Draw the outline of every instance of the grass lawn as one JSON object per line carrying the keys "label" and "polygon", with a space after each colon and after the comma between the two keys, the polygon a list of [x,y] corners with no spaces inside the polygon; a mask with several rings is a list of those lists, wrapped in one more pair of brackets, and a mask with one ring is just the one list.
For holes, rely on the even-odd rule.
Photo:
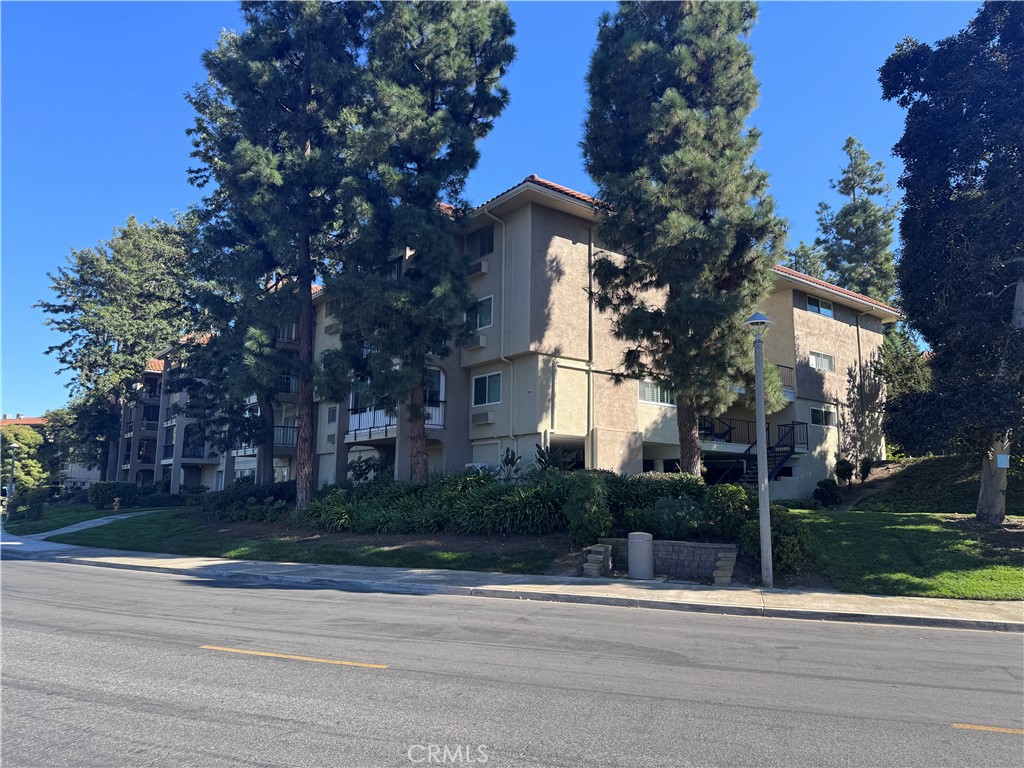
{"label": "grass lawn", "polygon": [[823,510],[796,510],[796,514],[808,523],[812,539],[812,552],[825,578],[841,591],[861,593],[975,599],[1024,599],[1024,522],[1018,518],[999,530],[977,525],[972,517],[930,513]]}
{"label": "grass lawn", "polygon": [[[56,530],[83,521],[118,514],[109,509],[96,509],[90,504],[47,504],[44,508],[43,516],[38,520],[23,520],[12,522],[5,522],[4,527],[6,531],[14,535],[28,535]],[[123,508],[120,513],[146,511],[142,508]]]}
{"label": "grass lawn", "polygon": [[464,547],[458,545],[464,537],[453,537],[449,548],[447,538],[386,536],[363,537],[341,534],[323,536],[289,529],[283,524],[263,526],[263,530],[241,524],[194,522],[187,511],[175,509],[52,538],[56,542],[86,546],[187,555],[239,559],[329,564],[492,571],[535,574],[546,572],[564,551],[538,537],[519,537],[523,543],[510,545],[492,543],[481,546]]}
{"label": "grass lawn", "polygon": [[[880,512],[947,513],[971,515],[975,513],[980,483],[980,462],[967,462],[960,456],[926,458],[905,461],[899,474],[881,490],[859,506],[864,509]],[[1006,510],[1008,514],[1024,515],[1024,475],[1019,471],[1012,471],[1008,479]],[[870,479],[865,488],[872,486]]]}

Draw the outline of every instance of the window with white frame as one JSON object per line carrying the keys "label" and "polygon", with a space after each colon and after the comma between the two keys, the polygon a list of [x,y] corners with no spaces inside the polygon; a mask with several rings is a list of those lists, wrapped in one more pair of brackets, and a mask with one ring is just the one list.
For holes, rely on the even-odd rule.
{"label": "window with white frame", "polygon": [[473,378],[473,405],[476,406],[497,404],[501,402],[501,372],[479,376]]}
{"label": "window with white frame", "polygon": [[823,372],[835,372],[835,357],[831,355],[819,352],[811,351],[809,354],[809,363],[811,368]]}
{"label": "window with white frame", "polygon": [[489,296],[480,300],[477,305],[476,316],[476,329],[478,330],[490,327],[493,323],[493,296]]}
{"label": "window with white frame", "polygon": [[812,296],[807,296],[807,310],[828,317],[834,317],[833,304],[829,301]]}
{"label": "window with white frame", "polygon": [[675,398],[670,388],[666,385],[656,382],[648,380],[643,380],[639,382],[639,400],[642,402],[653,403],[670,406],[676,406]]}
{"label": "window with white frame", "polygon": [[811,425],[827,427],[835,427],[837,423],[837,417],[836,412],[833,408],[825,407],[817,408],[812,406],[811,410]]}

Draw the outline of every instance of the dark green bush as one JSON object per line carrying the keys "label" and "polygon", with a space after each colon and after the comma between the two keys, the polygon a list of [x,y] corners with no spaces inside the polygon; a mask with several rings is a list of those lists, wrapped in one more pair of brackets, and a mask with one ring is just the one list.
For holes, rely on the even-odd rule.
{"label": "dark green bush", "polygon": [[651,533],[656,539],[684,541],[692,540],[707,529],[708,515],[702,506],[690,498],[675,498],[663,497],[656,500],[653,505],[644,509],[627,512],[627,520],[632,530]]}
{"label": "dark green bush", "polygon": [[302,510],[294,510],[291,517],[292,523],[314,529],[335,532],[347,529],[349,525],[348,502],[348,494],[344,488],[336,487],[324,493],[319,495]]}
{"label": "dark green bush", "polygon": [[688,498],[699,504],[703,504],[705,489],[704,480],[693,475],[674,473],[655,473],[651,472],[629,476],[617,475],[609,472],[606,479],[609,509],[617,526],[624,526],[626,511],[650,508],[661,498],[681,499]]}
{"label": "dark green bush", "polygon": [[745,488],[739,485],[721,484],[706,488],[704,505],[714,529],[715,534],[724,538],[738,538],[743,525],[757,514],[756,507],[751,501],[750,496]]}
{"label": "dark green bush", "polygon": [[112,509],[115,497],[119,499],[121,508],[132,506],[138,501],[139,489],[134,483],[124,482],[94,482],[88,490],[89,502],[97,509]]}
{"label": "dark green bush", "polygon": [[568,522],[571,544],[580,547],[592,545],[601,537],[607,536],[613,528],[613,519],[608,507],[607,494],[604,479],[596,473],[579,472],[570,474],[568,497],[562,510]]}
{"label": "dark green bush", "polygon": [[[805,563],[810,551],[810,536],[806,523],[794,516],[783,505],[773,504],[769,506],[772,534],[773,574],[778,575],[790,575],[799,573]],[[756,567],[760,567],[760,525],[756,517],[744,523],[740,535],[740,551],[747,560],[751,561]]]}
{"label": "dark green bush", "polygon": [[260,499],[270,498],[276,501],[282,501],[288,504],[294,502],[296,493],[294,481],[282,482],[266,485],[257,486],[247,477],[234,482],[222,491],[210,492],[187,496],[186,505],[197,508],[202,516],[212,516],[217,519],[226,519],[225,515],[229,507],[239,502],[246,503],[249,498]]}
{"label": "dark green bush", "polygon": [[138,499],[139,503],[149,507],[181,507],[186,505],[186,496],[181,494],[159,493],[153,493],[149,495]]}
{"label": "dark green bush", "polygon": [[838,485],[835,480],[828,479],[817,482],[817,487],[813,494],[813,498],[824,506],[829,508],[838,506],[842,501],[842,496]]}
{"label": "dark green bush", "polygon": [[866,482],[873,468],[873,460],[869,457],[865,456],[860,461],[858,467],[858,478],[861,483]]}
{"label": "dark green bush", "polygon": [[839,458],[836,462],[834,471],[837,478],[840,482],[844,482],[848,485],[852,484],[852,479],[854,474],[855,468],[854,464],[846,458]]}

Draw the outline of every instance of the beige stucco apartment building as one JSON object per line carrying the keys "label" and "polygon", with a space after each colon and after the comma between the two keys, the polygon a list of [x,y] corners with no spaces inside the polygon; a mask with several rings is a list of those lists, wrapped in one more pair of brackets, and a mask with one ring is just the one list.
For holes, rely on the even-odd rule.
{"label": "beige stucco apartment building", "polygon": [[[673,470],[678,454],[675,408],[668,392],[654,383],[629,380],[617,385],[612,376],[621,363],[622,345],[612,337],[609,317],[597,311],[591,298],[591,265],[601,248],[597,232],[598,211],[593,198],[533,176],[471,211],[455,235],[466,256],[469,285],[480,302],[474,338],[447,357],[429,360],[427,439],[430,466],[438,470],[457,471],[469,464],[496,466],[507,447],[529,460],[538,445],[577,449],[585,466],[630,473]],[[771,494],[777,498],[808,497],[818,481],[831,475],[839,442],[839,414],[846,396],[848,370],[867,364],[881,346],[883,325],[898,319],[893,307],[780,266],[775,268],[775,289],[759,309],[775,322],[765,339],[766,359],[778,366],[789,405],[769,417],[769,446],[778,446]],[[407,418],[362,401],[357,390],[347,403],[319,402],[316,440],[318,484],[335,483],[352,457],[383,451],[395,458],[397,476],[408,476]],[[701,435],[709,482],[739,479],[751,461],[754,413],[738,404],[717,418],[701,420]],[[165,441],[163,461],[173,486],[202,484],[215,489],[255,468],[255,452],[247,449],[226,457],[185,459]],[[287,386],[278,401],[275,466],[281,479],[293,477],[295,403]],[[330,295],[317,293],[316,355],[338,344],[340,322]],[[878,455],[885,455],[879,436]]]}

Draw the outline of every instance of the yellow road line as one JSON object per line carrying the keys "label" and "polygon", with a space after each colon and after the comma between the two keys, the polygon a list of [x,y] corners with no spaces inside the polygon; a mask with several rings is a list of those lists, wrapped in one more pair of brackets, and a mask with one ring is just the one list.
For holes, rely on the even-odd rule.
{"label": "yellow road line", "polygon": [[1022,735],[1024,735],[1024,729],[1018,729],[1001,727],[987,726],[957,723],[952,723],[951,727],[959,729],[964,729],[984,731],[1003,733]]}
{"label": "yellow road line", "polygon": [[211,650],[257,656],[305,661],[338,665],[361,667],[377,669],[388,669],[386,665],[351,661],[327,659],[322,658],[283,654],[277,653],[207,645],[202,645],[201,649]]}

